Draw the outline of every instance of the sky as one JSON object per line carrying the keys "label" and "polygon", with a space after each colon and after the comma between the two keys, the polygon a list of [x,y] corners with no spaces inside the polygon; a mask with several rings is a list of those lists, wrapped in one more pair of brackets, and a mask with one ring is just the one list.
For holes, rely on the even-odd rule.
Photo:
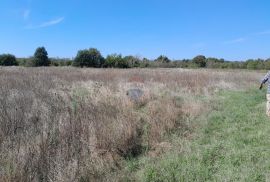
{"label": "sky", "polygon": [[28,57],[33,55],[37,47],[45,45],[50,57],[72,58],[76,56],[78,50],[95,47],[105,56],[114,53],[125,55],[133,55],[153,59],[161,55],[165,55],[172,59],[192,58],[198,55],[202,55],[239,61],[251,58],[270,58],[270,0],[264,0],[45,0],[0,0],[0,53],[10,53],[20,57]]}

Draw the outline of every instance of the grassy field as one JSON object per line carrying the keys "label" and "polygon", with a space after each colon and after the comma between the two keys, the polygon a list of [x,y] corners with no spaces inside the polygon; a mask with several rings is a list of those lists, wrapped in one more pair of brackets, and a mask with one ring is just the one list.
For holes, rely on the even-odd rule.
{"label": "grassy field", "polygon": [[[265,181],[269,180],[270,163],[269,134],[270,127],[268,123],[270,119],[265,116],[265,91],[257,91],[258,82],[265,73],[252,71],[236,70],[206,70],[164,69],[132,69],[128,70],[110,69],[43,68],[11,68],[0,68],[0,181]],[[127,95],[127,90],[136,88],[142,90],[144,94],[138,102],[133,102]]]}
{"label": "grassy field", "polygon": [[222,91],[215,99],[215,104],[212,111],[202,118],[199,118],[198,122],[204,121],[202,127],[197,130],[198,134],[195,139],[187,142],[185,151],[179,153],[175,151],[168,155],[166,155],[160,160],[147,162],[140,173],[142,181],[270,181],[270,124],[269,126],[270,119],[265,116],[265,94],[257,90],[252,89],[245,91]]}

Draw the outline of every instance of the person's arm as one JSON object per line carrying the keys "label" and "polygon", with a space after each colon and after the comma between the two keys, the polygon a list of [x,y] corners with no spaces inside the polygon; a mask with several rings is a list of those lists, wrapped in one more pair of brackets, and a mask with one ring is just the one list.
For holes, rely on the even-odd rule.
{"label": "person's arm", "polygon": [[263,88],[263,84],[262,82],[259,88],[261,90]]}
{"label": "person's arm", "polygon": [[259,89],[261,90],[262,89],[264,84],[269,80],[270,74],[270,70],[265,76],[262,81]]}

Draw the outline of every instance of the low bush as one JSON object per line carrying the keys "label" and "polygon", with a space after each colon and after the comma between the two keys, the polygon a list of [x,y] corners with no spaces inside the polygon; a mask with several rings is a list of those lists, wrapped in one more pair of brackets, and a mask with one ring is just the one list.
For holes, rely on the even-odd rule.
{"label": "low bush", "polygon": [[3,66],[17,66],[18,64],[18,63],[15,56],[10,54],[3,54],[1,55],[0,56],[0,65]]}
{"label": "low bush", "polygon": [[101,54],[98,50],[94,48],[89,48],[91,49],[87,49],[78,51],[77,55],[74,60],[73,65],[79,67],[102,67],[102,64],[103,66],[105,60],[104,59]]}

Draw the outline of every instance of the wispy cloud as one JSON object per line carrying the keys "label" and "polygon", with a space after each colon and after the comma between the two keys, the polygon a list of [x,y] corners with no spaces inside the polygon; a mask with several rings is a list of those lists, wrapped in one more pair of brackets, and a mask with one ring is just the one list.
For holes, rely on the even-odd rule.
{"label": "wispy cloud", "polygon": [[29,18],[31,11],[28,9],[27,9],[23,11],[23,16],[24,20],[27,20]]}
{"label": "wispy cloud", "polygon": [[267,31],[263,31],[254,33],[247,34],[247,35],[236,39],[225,41],[224,40],[223,44],[235,44],[239,43],[244,42],[248,39],[251,39],[258,38],[258,36],[270,35],[270,30],[265,30]]}
{"label": "wispy cloud", "polygon": [[223,42],[225,44],[233,44],[240,43],[246,41],[246,38],[239,38],[235,39]]}
{"label": "wispy cloud", "polygon": [[269,35],[270,34],[270,30],[268,30],[266,31],[258,32],[253,35]]}
{"label": "wispy cloud", "polygon": [[64,17],[61,17],[47,22],[42,23],[39,27],[41,28],[55,25],[61,23],[64,19]]}
{"label": "wispy cloud", "polygon": [[54,19],[46,22],[40,23],[42,24],[35,26],[31,25],[24,27],[27,29],[34,29],[43,28],[56,25],[61,23],[65,18],[64,17],[60,17],[61,18]]}

